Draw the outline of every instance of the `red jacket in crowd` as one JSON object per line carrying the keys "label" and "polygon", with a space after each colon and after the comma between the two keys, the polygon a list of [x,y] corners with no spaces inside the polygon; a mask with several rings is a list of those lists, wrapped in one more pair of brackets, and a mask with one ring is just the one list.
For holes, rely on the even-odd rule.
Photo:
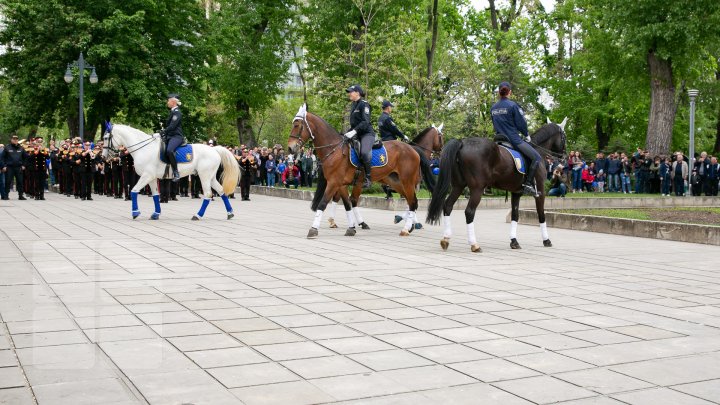
{"label": "red jacket in crowd", "polygon": [[[285,183],[290,175],[291,166],[287,166],[285,170],[282,174],[282,181]],[[300,177],[299,168],[296,166],[292,166],[292,176],[297,179],[298,179],[299,182]]]}

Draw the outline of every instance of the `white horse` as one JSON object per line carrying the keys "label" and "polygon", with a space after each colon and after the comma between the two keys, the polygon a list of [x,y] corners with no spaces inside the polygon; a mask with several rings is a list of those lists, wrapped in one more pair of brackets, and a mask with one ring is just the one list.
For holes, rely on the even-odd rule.
{"label": "white horse", "polygon": [[[161,212],[159,199],[157,179],[162,179],[165,175],[167,164],[162,162],[159,157],[161,144],[160,136],[156,134],[150,135],[126,125],[112,125],[108,123],[104,137],[103,158],[118,154],[118,147],[123,146],[129,151],[134,160],[134,167],[140,178],[131,191],[132,207],[132,214],[133,220],[140,215],[137,199],[139,191],[149,184],[152,194],[155,210],[149,219],[158,220]],[[177,163],[181,178],[196,173],[200,180],[203,192],[203,201],[200,209],[197,214],[193,216],[191,220],[198,220],[203,216],[212,197],[212,190],[216,191],[223,200],[227,213],[227,219],[231,219],[234,215],[227,195],[234,193],[237,185],[240,171],[237,161],[232,153],[222,146],[211,147],[203,144],[192,144],[193,157],[191,161],[186,163]],[[216,179],[216,174],[221,164],[223,168],[221,180],[222,184]]]}

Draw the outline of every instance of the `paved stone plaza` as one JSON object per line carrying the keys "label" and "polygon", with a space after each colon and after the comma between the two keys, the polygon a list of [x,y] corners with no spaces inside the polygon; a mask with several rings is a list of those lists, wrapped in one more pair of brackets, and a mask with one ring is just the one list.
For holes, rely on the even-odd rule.
{"label": "paved stone plaza", "polygon": [[312,217],[308,202],[255,196],[250,203],[233,200],[237,216],[226,222],[221,201],[212,203],[203,222],[189,222],[200,201],[185,199],[164,206],[161,221],[148,221],[152,203],[147,197],[141,199],[142,217],[131,221],[129,202],[98,197],[90,203],[52,194],[44,201],[1,201],[0,212],[0,403],[13,405],[156,404],[473,404],[720,404],[720,251],[719,247],[550,229],[554,248],[542,248],[538,227],[519,226],[520,251],[509,250],[504,210],[479,210],[475,227],[484,253],[472,254],[466,244],[463,212],[454,213],[456,235],[447,253],[439,250],[440,227],[428,227],[402,239],[389,211],[364,210],[365,219],[374,229],[344,238],[345,215],[339,215],[340,229],[328,229],[325,219],[318,240],[305,239]]}

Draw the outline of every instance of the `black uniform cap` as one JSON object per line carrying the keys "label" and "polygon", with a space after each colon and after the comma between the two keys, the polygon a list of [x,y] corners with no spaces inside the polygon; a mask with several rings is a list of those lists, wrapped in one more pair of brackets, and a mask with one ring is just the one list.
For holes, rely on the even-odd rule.
{"label": "black uniform cap", "polygon": [[388,100],[383,100],[382,105],[382,107],[383,109],[389,107],[394,107],[394,105]]}
{"label": "black uniform cap", "polygon": [[364,92],[360,85],[355,84],[346,89],[346,93],[355,92],[357,92],[361,94],[361,95],[365,93]]}
{"label": "black uniform cap", "polygon": [[180,95],[176,93],[169,93],[167,96],[168,99],[174,98],[175,99],[180,100]]}
{"label": "black uniform cap", "polygon": [[499,84],[498,89],[500,89],[504,87],[506,87],[511,90],[512,90],[511,84],[509,82],[505,81],[504,81]]}

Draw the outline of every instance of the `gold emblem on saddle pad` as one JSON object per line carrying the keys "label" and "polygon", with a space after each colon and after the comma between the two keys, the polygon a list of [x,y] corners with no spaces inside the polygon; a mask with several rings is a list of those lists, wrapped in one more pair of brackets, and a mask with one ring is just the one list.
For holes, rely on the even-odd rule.
{"label": "gold emblem on saddle pad", "polygon": [[192,156],[191,153],[186,153],[186,160],[191,160]]}
{"label": "gold emblem on saddle pad", "polygon": [[514,157],[514,161],[517,169],[518,171],[522,172],[522,160],[519,158]]}
{"label": "gold emblem on saddle pad", "polygon": [[385,163],[385,157],[384,155],[380,155],[379,158],[381,162],[381,163]]}

